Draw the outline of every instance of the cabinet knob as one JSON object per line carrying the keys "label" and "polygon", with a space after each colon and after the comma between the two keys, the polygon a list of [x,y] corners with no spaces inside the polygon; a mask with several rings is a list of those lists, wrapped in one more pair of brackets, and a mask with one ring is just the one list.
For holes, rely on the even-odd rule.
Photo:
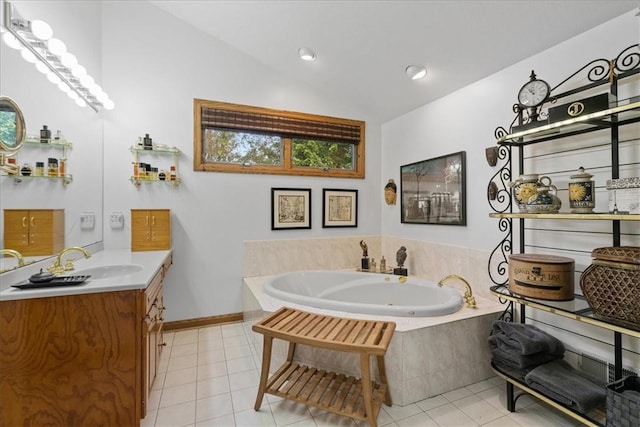
{"label": "cabinet knob", "polygon": [[164,343],[162,343],[157,345],[160,347],[165,346],[168,344]]}

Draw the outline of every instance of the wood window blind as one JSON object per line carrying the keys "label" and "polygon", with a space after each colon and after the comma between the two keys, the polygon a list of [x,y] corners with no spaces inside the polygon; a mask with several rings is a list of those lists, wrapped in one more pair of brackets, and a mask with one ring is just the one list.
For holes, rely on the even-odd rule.
{"label": "wood window blind", "polygon": [[308,118],[294,117],[276,113],[270,114],[248,111],[236,111],[202,106],[201,124],[202,128],[212,128],[233,130],[237,131],[260,132],[279,135],[284,137],[297,138],[309,138],[349,143],[356,145],[361,141],[362,126],[358,124],[319,121]]}

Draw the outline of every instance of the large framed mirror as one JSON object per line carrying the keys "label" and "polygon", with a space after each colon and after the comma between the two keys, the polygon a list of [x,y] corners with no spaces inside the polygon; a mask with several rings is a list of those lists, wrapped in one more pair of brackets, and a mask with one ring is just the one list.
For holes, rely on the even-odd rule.
{"label": "large framed mirror", "polygon": [[[0,95],[11,99],[19,108],[23,116],[22,128],[16,127],[17,135],[25,134],[25,140],[19,151],[12,156],[20,169],[17,176],[8,175],[4,170],[0,175],[0,244],[2,249],[22,250],[4,243],[9,231],[6,227],[7,215],[18,211],[37,212],[47,210],[53,215],[63,211],[63,247],[76,246],[89,247],[103,242],[103,115],[87,107],[82,108],[55,84],[33,64],[22,58],[21,52],[0,41]],[[51,26],[56,37],[64,41],[68,51],[73,53],[96,81],[102,81],[102,39],[101,26],[102,2],[83,1],[33,0],[26,1],[16,0],[11,2],[17,14],[27,20],[42,19]],[[38,164],[48,165],[49,158],[64,160],[68,183],[61,177],[22,175],[22,169],[35,171]],[[44,252],[23,257],[27,263],[49,259],[57,252],[57,246]],[[0,272],[10,270],[19,265],[13,256],[0,256]],[[58,136],[67,143],[41,143],[41,131],[46,124],[51,133],[51,138]],[[7,147],[13,147],[9,141]]]}
{"label": "large framed mirror", "polygon": [[4,96],[0,96],[0,150],[4,156],[10,156],[18,152],[24,143],[26,135],[26,127],[23,114],[17,103],[13,99]]}

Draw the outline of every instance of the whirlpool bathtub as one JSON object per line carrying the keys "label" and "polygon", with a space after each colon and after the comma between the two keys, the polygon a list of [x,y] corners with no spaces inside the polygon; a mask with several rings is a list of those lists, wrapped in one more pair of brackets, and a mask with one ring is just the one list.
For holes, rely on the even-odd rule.
{"label": "whirlpool bathtub", "polygon": [[411,277],[407,277],[360,272],[336,271],[299,271],[286,273],[271,278],[265,282],[265,293],[271,296],[282,300],[319,308],[356,313],[406,317],[413,316],[427,317],[447,315],[458,311],[463,305],[462,295],[455,288],[439,287],[436,283]]}

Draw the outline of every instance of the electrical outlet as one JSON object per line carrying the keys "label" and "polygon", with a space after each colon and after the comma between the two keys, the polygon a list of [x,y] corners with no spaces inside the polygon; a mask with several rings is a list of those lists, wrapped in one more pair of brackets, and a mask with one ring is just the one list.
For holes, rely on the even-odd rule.
{"label": "electrical outlet", "polygon": [[87,230],[94,229],[95,225],[95,216],[94,212],[83,212],[80,218],[80,228],[84,230]]}
{"label": "electrical outlet", "polygon": [[110,227],[113,229],[120,229],[124,228],[124,216],[122,212],[112,212],[110,215]]}

